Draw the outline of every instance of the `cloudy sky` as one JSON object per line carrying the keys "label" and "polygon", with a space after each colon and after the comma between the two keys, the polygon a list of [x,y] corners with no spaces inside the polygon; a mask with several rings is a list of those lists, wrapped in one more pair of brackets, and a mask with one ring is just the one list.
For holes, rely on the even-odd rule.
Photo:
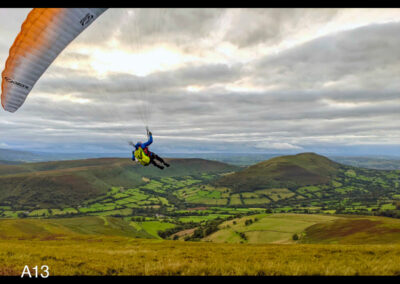
{"label": "cloudy sky", "polygon": [[[145,140],[144,127],[147,122],[154,134],[153,150],[164,153],[183,152],[254,152],[287,153],[311,151],[335,155],[400,155],[400,51],[400,9],[109,9],[65,49],[37,83],[22,107],[14,114],[0,110],[0,148],[61,152],[118,152],[129,151],[128,140]],[[0,64],[4,66],[9,49],[30,9],[0,9]]]}

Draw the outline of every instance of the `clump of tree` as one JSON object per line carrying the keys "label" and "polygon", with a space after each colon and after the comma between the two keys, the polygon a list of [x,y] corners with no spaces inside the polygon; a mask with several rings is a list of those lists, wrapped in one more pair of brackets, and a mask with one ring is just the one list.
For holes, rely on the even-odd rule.
{"label": "clump of tree", "polygon": [[17,214],[18,218],[27,218],[28,216],[28,214],[24,212],[20,212]]}
{"label": "clump of tree", "polygon": [[193,241],[194,240],[203,238],[204,234],[204,232],[202,228],[197,228],[194,232],[192,236]]}
{"label": "clump of tree", "polygon": [[218,227],[221,223],[225,221],[225,220],[216,218],[218,219],[208,221],[207,223],[198,227],[191,236],[185,237],[185,241],[189,240],[192,241],[199,241],[199,240],[208,236],[217,231],[218,231],[219,228]]}
{"label": "clump of tree", "polygon": [[215,224],[211,224],[197,228],[194,232],[192,236],[192,240],[199,240],[208,236],[209,235],[210,235],[218,230],[218,224],[213,223]]}
{"label": "clump of tree", "polygon": [[144,217],[139,217],[141,216],[137,217],[133,217],[132,216],[131,221],[136,222],[143,222],[147,219]]}
{"label": "clump of tree", "polygon": [[246,237],[245,233],[241,232],[237,232],[242,239],[246,241],[247,241],[247,235]]}
{"label": "clump of tree", "polygon": [[399,218],[400,220],[400,211],[398,210],[381,210],[374,212],[374,215],[377,216],[382,216],[394,218]]}
{"label": "clump of tree", "polygon": [[193,224],[189,223],[185,223],[185,224],[178,225],[172,228],[168,228],[168,229],[162,231],[158,231],[158,234],[161,238],[166,239],[178,232],[181,231],[189,229],[193,227]]}

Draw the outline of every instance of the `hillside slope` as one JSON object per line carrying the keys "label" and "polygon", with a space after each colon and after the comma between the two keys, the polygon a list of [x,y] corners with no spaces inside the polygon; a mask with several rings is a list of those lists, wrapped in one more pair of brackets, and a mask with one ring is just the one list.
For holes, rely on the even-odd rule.
{"label": "hillside slope", "polygon": [[304,233],[304,237],[299,242],[304,243],[342,244],[371,244],[400,243],[400,220],[393,218],[370,216],[345,216],[347,217],[337,219],[332,222],[322,223],[316,224],[307,228]]}
{"label": "hillside slope", "polygon": [[202,173],[220,173],[234,171],[237,167],[218,162],[199,159],[167,159],[171,167],[161,170],[151,166],[145,167],[135,164],[130,159],[103,158],[95,159],[49,162],[14,165],[0,165],[0,203],[4,201],[18,205],[37,206],[43,208],[54,206],[68,206],[75,205],[82,201],[105,193],[113,186],[133,187],[143,184],[143,177],[178,177],[190,175],[196,176]]}
{"label": "hillside slope", "polygon": [[[257,214],[234,219],[226,221],[218,226],[218,230],[202,239],[203,241],[207,241],[221,243],[251,243],[255,244],[268,243],[296,243],[292,238],[295,233],[299,235],[310,226],[321,223],[326,224],[341,217],[333,215],[301,214]],[[250,225],[245,222],[249,220],[253,221]]]}
{"label": "hillside slope", "polygon": [[[202,241],[206,241],[220,243],[250,243],[254,244],[269,243],[340,244],[354,245],[367,244],[400,244],[400,219],[373,216],[341,215],[299,214],[257,214],[234,219],[226,221],[220,224],[217,231],[203,238]],[[294,233],[298,236],[299,240],[293,240]],[[252,221],[249,225],[245,222],[250,220]]]}
{"label": "hillside slope", "polygon": [[236,173],[224,176],[215,182],[216,185],[230,188],[237,192],[241,192],[252,191],[260,189],[285,187],[288,188],[308,185],[327,184],[336,174],[341,165],[332,161],[325,157],[312,153],[303,153],[295,155],[278,157],[256,164]]}
{"label": "hillside slope", "polygon": [[58,240],[66,238],[64,237],[85,238],[99,236],[116,236],[136,238],[155,238],[144,230],[137,230],[126,222],[120,218],[104,217],[78,217],[76,218],[50,219],[10,219],[0,220],[0,240],[8,239],[51,240]]}

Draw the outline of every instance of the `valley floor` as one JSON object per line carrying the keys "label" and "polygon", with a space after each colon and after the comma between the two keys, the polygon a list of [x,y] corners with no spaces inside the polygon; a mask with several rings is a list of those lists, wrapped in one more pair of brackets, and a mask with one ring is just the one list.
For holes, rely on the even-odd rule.
{"label": "valley floor", "polygon": [[80,236],[68,239],[58,240],[31,240],[25,239],[0,240],[0,275],[21,275],[25,265],[34,266],[48,265],[51,275],[400,275],[400,245],[351,245],[289,244],[224,244],[201,242],[189,242],[135,239],[122,237],[100,236]]}

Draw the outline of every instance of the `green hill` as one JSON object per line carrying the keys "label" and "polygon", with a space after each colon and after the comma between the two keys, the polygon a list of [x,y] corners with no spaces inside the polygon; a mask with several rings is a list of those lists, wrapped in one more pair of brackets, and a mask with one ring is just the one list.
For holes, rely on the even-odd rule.
{"label": "green hill", "polygon": [[304,153],[295,155],[278,157],[256,164],[236,173],[224,176],[215,182],[216,185],[230,188],[237,192],[243,192],[269,188],[288,188],[301,186],[325,184],[329,182],[337,173],[340,165],[332,161],[325,157],[312,153]]}
{"label": "green hill", "polygon": [[127,187],[135,187],[145,183],[143,177],[149,178],[194,176],[204,173],[219,173],[228,172],[236,169],[237,167],[218,162],[199,159],[166,159],[172,166],[161,171],[153,166],[144,167],[136,164],[129,159],[108,158],[94,159],[50,162],[19,164],[21,165],[0,165],[0,203],[6,201],[17,206],[34,206],[42,208],[61,207],[76,205],[85,200],[104,194],[112,187],[118,186]]}

